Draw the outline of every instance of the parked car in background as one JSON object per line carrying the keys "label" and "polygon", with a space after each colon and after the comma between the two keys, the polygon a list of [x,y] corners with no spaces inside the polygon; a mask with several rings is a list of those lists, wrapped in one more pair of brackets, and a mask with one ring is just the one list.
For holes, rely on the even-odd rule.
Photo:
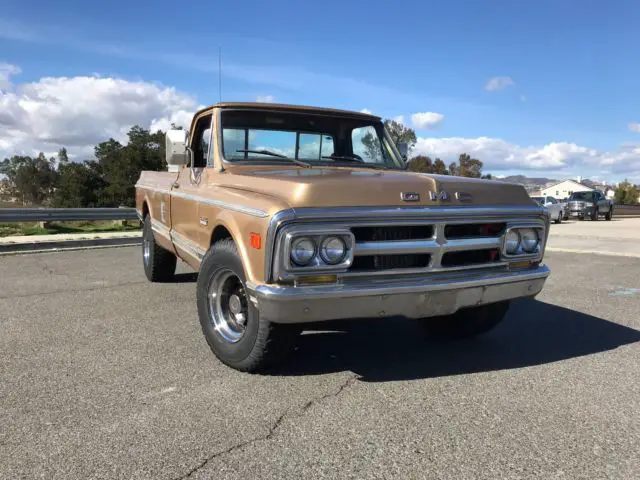
{"label": "parked car in background", "polygon": [[611,220],[614,210],[613,201],[606,198],[602,192],[597,190],[593,191],[572,192],[568,202],[568,208],[570,217],[582,220],[587,216],[594,221],[598,220],[600,215],[604,215],[606,220]]}
{"label": "parked car in background", "polygon": [[531,198],[537,203],[541,206],[545,207],[549,211],[551,220],[552,220],[556,223],[561,223],[565,216],[563,206],[558,200],[551,196],[532,196]]}
{"label": "parked car in background", "polygon": [[565,221],[569,219],[569,212],[568,197],[563,199],[559,200],[563,213],[563,220],[565,220]]}

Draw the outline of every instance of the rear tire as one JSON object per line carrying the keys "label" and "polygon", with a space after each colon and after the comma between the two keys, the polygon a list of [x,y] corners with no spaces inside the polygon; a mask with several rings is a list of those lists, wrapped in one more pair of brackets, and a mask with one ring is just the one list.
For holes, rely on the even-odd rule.
{"label": "rear tire", "polygon": [[263,317],[249,298],[243,266],[235,244],[232,239],[224,239],[215,243],[203,258],[198,276],[197,287],[197,306],[199,319],[203,334],[211,350],[222,363],[239,371],[254,373],[260,372],[282,361],[292,349],[300,329],[293,325],[276,324]]}
{"label": "rear tire", "polygon": [[510,301],[504,301],[475,307],[465,308],[451,315],[427,318],[421,320],[429,333],[438,337],[453,339],[472,338],[487,333],[503,321],[508,311],[510,305]]}
{"label": "rear tire", "polygon": [[156,243],[151,224],[151,218],[148,214],[144,219],[142,245],[142,252],[144,272],[148,280],[152,282],[165,282],[171,280],[175,272],[177,261],[177,257],[171,252],[165,249]]}

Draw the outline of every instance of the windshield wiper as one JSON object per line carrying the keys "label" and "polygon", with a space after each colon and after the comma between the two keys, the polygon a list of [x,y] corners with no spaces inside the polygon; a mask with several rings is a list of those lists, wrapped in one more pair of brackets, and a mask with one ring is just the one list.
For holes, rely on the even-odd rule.
{"label": "windshield wiper", "polygon": [[333,155],[331,156],[324,156],[321,158],[327,159],[338,160],[342,161],[343,160],[348,162],[357,163],[363,167],[367,168],[388,170],[389,167],[382,165],[367,163],[361,160],[348,156]]}
{"label": "windshield wiper", "polygon": [[350,161],[350,162],[365,163],[365,162],[354,157],[349,156],[337,155],[331,155],[329,156],[322,156],[323,159],[330,159],[334,160],[336,159]]}
{"label": "windshield wiper", "polygon": [[279,153],[264,149],[259,150],[245,149],[240,149],[235,151],[237,152],[250,153],[254,153],[268,155],[277,157],[289,160],[299,165],[304,167],[311,168],[311,164],[297,159],[295,159]]}

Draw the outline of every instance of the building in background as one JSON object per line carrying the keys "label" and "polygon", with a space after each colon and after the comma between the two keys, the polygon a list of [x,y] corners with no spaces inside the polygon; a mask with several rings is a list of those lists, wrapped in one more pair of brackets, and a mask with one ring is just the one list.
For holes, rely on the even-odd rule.
{"label": "building in background", "polygon": [[547,186],[539,191],[541,196],[551,196],[557,199],[564,199],[570,196],[572,192],[589,191],[593,191],[594,189],[576,181],[572,180],[567,180]]}

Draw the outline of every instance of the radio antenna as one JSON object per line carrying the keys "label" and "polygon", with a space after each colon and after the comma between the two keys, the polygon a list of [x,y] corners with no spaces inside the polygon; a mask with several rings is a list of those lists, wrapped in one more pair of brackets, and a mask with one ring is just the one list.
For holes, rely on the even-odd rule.
{"label": "radio antenna", "polygon": [[222,97],[222,91],[221,80],[222,76],[221,59],[221,47],[219,46],[219,92],[219,100],[221,103]]}

